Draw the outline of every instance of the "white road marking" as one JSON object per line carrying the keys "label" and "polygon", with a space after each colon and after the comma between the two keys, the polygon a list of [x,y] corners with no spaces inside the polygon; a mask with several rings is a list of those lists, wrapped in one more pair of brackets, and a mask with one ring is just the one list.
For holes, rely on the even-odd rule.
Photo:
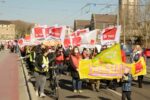
{"label": "white road marking", "polygon": [[122,96],[122,94],[111,89],[106,89],[108,90],[118,95],[118,96]]}

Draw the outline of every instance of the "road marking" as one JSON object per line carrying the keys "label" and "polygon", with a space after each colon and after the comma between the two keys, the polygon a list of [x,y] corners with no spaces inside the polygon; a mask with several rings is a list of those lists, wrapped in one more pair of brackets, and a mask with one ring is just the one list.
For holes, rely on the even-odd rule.
{"label": "road marking", "polygon": [[118,96],[122,96],[122,94],[111,89],[106,89],[108,90],[118,95]]}

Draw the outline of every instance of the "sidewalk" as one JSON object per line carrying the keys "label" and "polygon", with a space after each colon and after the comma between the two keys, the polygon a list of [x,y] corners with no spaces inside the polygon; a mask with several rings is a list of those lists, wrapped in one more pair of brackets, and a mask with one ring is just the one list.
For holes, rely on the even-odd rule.
{"label": "sidewalk", "polygon": [[7,50],[5,51],[1,51],[0,54],[0,81],[1,79],[0,86],[0,100],[30,100],[28,94],[26,86],[26,84],[23,73],[20,61],[18,61],[18,57],[17,54],[9,53],[9,51]]}

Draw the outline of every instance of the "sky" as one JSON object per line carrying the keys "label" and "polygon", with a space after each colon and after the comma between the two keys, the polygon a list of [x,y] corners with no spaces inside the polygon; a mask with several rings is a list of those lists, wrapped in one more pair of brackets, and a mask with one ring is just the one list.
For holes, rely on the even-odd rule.
{"label": "sky", "polygon": [[[117,12],[118,6],[118,0],[0,0],[0,20],[21,20],[33,23],[44,25],[56,25],[54,24],[62,25],[66,25],[73,26],[73,23],[75,19],[85,19],[89,20],[91,19],[91,15],[92,13],[111,14],[116,14]],[[116,6],[100,5],[94,5],[97,4],[116,4]],[[88,6],[84,6],[89,3],[95,3]]]}

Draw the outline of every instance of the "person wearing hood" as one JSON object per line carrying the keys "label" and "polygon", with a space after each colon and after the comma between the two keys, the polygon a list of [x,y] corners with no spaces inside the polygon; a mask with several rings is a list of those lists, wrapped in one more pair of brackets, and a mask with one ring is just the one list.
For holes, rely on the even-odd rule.
{"label": "person wearing hood", "polygon": [[130,73],[130,69],[129,68],[125,68],[124,73],[122,77],[122,100],[126,100],[127,97],[127,100],[131,100],[131,87],[132,79],[132,75]]}

